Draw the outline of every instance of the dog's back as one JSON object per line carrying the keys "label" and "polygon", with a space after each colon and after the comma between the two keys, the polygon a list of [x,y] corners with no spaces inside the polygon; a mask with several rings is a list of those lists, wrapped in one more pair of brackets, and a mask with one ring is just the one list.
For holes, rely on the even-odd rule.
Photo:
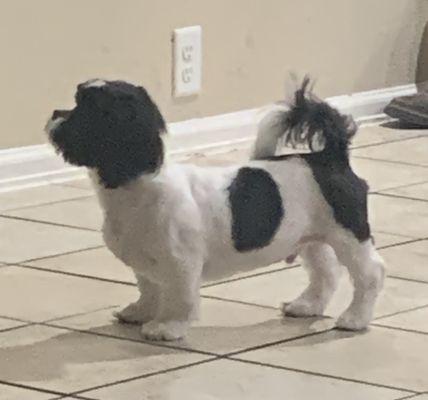
{"label": "dog's back", "polygon": [[[358,240],[367,240],[370,236],[370,231],[367,219],[367,201],[368,185],[352,171],[349,161],[349,145],[358,128],[352,118],[341,114],[325,102],[318,99],[308,90],[309,79],[305,78],[301,88],[296,91],[293,101],[289,105],[289,109],[276,110],[266,116],[260,125],[258,135],[253,153],[253,159],[280,162],[295,156],[302,159],[310,169],[315,180],[321,191],[324,198],[333,211],[335,220],[346,229],[350,230]],[[297,145],[307,145],[312,153],[294,155],[276,156],[275,153],[281,140],[286,144]]]}

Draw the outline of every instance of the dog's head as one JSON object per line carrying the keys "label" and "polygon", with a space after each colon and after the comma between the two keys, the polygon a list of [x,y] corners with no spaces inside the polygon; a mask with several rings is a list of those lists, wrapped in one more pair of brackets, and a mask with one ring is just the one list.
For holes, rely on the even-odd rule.
{"label": "dog's head", "polygon": [[163,146],[161,135],[166,130],[163,118],[158,108],[143,87],[137,86],[121,81],[92,80],[78,85],[75,98],[76,102],[75,108],[71,110],[55,110],[46,127],[50,140],[66,161],[74,165],[92,168],[98,172],[101,184],[109,188],[115,188],[126,183],[142,174],[155,172],[161,165],[163,161]]}

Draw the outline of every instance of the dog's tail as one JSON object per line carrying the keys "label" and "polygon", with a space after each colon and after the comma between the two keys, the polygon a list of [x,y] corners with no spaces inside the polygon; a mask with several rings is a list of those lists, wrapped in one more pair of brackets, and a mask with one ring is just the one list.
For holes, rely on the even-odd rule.
{"label": "dog's tail", "polygon": [[289,144],[294,147],[298,145],[307,145],[312,152],[319,150],[329,159],[333,161],[348,161],[348,147],[352,138],[357,130],[357,126],[352,117],[343,115],[324,101],[317,98],[308,87],[311,80],[306,76],[301,86],[295,93],[292,101],[288,105],[288,109],[275,110],[264,117],[259,126],[255,147],[253,151],[252,159],[262,159],[274,156],[280,140],[283,139],[285,145]]}

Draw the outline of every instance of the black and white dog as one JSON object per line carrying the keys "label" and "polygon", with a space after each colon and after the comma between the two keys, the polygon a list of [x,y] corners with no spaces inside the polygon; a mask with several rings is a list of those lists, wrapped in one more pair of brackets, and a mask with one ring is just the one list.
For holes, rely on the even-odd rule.
{"label": "black and white dog", "polygon": [[[56,110],[46,127],[51,141],[68,163],[88,168],[105,216],[103,231],[106,245],[121,260],[133,269],[137,278],[140,298],[115,315],[123,322],[142,323],[142,336],[154,340],[172,340],[182,337],[198,313],[200,284],[202,279],[213,279],[277,262],[300,254],[309,273],[310,283],[301,295],[291,303],[283,306],[283,314],[298,317],[322,315],[336,288],[341,265],[348,269],[355,288],[352,302],[336,323],[338,327],[351,330],[365,329],[371,321],[375,302],[383,283],[384,273],[383,261],[373,246],[367,216],[367,184],[353,173],[349,163],[348,144],[355,131],[354,122],[311,94],[307,78],[296,92],[288,110],[273,111],[261,122],[252,159],[247,164],[225,167],[197,167],[193,165],[164,162],[164,148],[162,136],[166,129],[162,115],[144,88],[121,81],[92,80],[78,86],[75,108],[70,111]],[[308,144],[312,153],[275,157],[275,151],[281,139],[292,144]],[[322,146],[320,151],[313,150],[315,146]]]}

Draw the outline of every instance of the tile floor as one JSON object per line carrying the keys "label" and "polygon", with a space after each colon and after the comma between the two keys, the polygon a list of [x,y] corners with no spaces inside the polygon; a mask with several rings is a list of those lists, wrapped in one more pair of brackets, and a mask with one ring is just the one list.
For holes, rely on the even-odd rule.
{"label": "tile floor", "polygon": [[[334,318],[344,309],[350,298],[350,283],[345,273],[341,287],[326,314],[333,318],[317,319],[282,319],[277,308],[280,302],[292,300],[305,286],[307,278],[299,265],[275,264],[225,281],[211,282],[202,289],[202,318],[190,331],[186,340],[165,344],[142,342],[137,327],[116,324],[111,316],[112,310],[137,298],[133,275],[105,249],[100,234],[101,214],[88,181],[78,181],[0,194],[0,400],[44,400],[64,398],[73,399],[195,399],[344,399],[428,399],[428,131],[400,130],[372,126],[361,129],[354,142],[353,166],[371,184],[370,213],[377,245],[388,264],[388,278],[371,328],[365,333],[346,333],[333,329]],[[247,159],[247,149],[236,149],[214,156],[194,155],[190,161],[199,164],[223,164]]]}

